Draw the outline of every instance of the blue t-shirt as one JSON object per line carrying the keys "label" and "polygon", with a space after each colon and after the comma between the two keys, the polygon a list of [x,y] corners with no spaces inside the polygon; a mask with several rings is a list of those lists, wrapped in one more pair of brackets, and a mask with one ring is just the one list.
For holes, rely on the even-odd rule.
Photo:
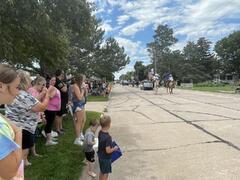
{"label": "blue t-shirt", "polygon": [[112,146],[112,139],[108,132],[106,132],[100,131],[98,137],[99,141],[98,146],[98,153],[97,151],[99,159],[111,159],[111,154],[113,153],[107,153],[106,151],[106,147],[110,146],[111,148]]}
{"label": "blue t-shirt", "polygon": [[7,156],[12,152],[19,148],[20,148],[20,146],[14,142],[13,137],[14,139],[14,133],[11,127],[7,122],[1,115],[0,117],[0,149],[0,160],[4,159]]}

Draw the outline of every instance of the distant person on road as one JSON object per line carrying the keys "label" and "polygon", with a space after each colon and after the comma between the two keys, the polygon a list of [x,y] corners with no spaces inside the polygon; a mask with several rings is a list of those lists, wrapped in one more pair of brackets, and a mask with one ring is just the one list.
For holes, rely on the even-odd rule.
{"label": "distant person on road", "polygon": [[173,77],[171,73],[170,72],[169,70],[168,72],[164,73],[163,77],[164,81],[165,87],[167,87],[169,82],[172,81],[173,81]]}
{"label": "distant person on road", "polygon": [[97,120],[93,120],[90,122],[90,126],[89,129],[86,130],[84,141],[83,148],[83,150],[85,154],[85,158],[87,159],[88,165],[88,175],[92,177],[96,177],[96,173],[94,171],[95,156],[95,152],[93,148],[93,145],[95,145],[95,133],[98,127],[98,123]]}
{"label": "distant person on road", "polygon": [[111,156],[113,152],[118,150],[118,146],[112,147],[112,139],[108,131],[109,131],[111,124],[111,120],[110,116],[106,115],[102,115],[100,119],[101,130],[100,131],[98,137],[99,142],[98,147],[98,153],[97,151],[99,161],[100,171],[99,176],[99,180],[107,180],[108,178],[108,174],[112,172],[111,163]]}

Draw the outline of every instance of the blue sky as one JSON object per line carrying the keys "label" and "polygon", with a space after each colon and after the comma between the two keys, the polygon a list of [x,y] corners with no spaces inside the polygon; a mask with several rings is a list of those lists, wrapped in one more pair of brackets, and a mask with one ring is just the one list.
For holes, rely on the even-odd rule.
{"label": "blue sky", "polygon": [[153,40],[154,29],[160,24],[168,24],[169,27],[173,28],[174,35],[179,41],[171,48],[181,50],[186,45],[187,41],[195,41],[200,37],[205,37],[214,43],[224,37],[235,31],[240,30],[240,0],[87,0],[93,2],[97,5],[97,10],[94,12],[96,16],[102,19],[102,23],[101,27],[105,30],[105,37],[113,36],[118,41],[121,46],[124,46],[126,52],[132,61],[121,71],[115,74],[116,78],[118,78],[122,74],[132,70],[136,61],[143,61],[144,64],[150,64],[150,59],[146,50],[146,44]]}

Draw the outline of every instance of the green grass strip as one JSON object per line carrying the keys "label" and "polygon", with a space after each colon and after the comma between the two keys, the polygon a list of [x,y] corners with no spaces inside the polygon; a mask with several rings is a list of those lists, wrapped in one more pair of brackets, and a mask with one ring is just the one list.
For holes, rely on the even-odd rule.
{"label": "green grass strip", "polygon": [[[65,180],[71,179],[72,180],[78,180],[81,173],[84,165],[83,161],[84,159],[84,155],[81,147],[73,144],[75,136],[73,125],[73,121],[71,116],[66,116],[68,117],[64,117],[63,124],[66,131],[65,135],[58,137],[58,145],[45,147],[45,138],[38,138],[36,146],[37,153],[43,155],[43,157],[34,157],[30,156],[29,160],[33,164],[25,169],[25,180],[54,180],[58,179]],[[90,120],[93,119],[99,119],[101,113],[95,112],[87,112],[87,119],[84,130],[88,128]]]}
{"label": "green grass strip", "polygon": [[102,96],[95,96],[89,95],[87,99],[88,102],[97,102],[108,101],[108,95],[105,96],[105,97],[101,95]]}

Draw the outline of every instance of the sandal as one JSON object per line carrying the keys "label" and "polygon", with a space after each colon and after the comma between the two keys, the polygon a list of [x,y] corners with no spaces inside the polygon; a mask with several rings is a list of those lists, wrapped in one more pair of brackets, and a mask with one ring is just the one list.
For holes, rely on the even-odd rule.
{"label": "sandal", "polygon": [[94,172],[88,172],[88,175],[94,178],[97,176]]}

